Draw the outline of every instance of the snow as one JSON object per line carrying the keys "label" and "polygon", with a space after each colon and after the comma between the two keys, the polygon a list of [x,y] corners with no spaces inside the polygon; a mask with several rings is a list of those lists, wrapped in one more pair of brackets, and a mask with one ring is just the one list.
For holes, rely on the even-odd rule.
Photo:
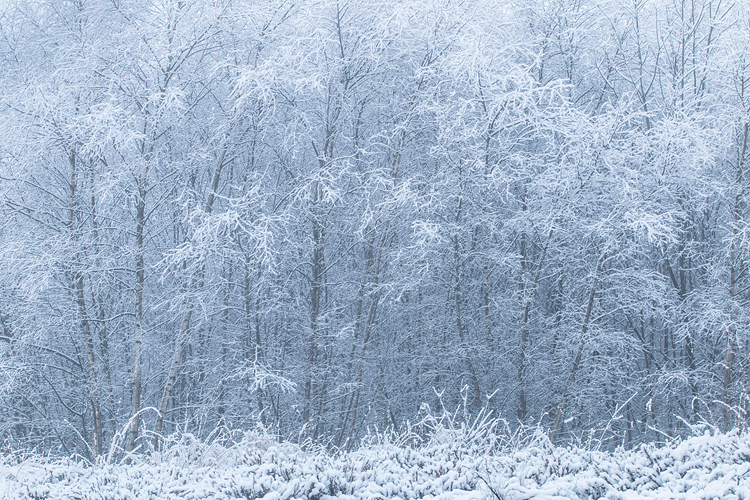
{"label": "snow", "polygon": [[291,444],[278,442],[251,432],[236,444],[202,443],[188,435],[162,453],[131,457],[130,463],[101,461],[92,466],[70,460],[35,458],[14,462],[12,456],[0,460],[0,498],[14,499],[203,500],[255,499],[272,500],[301,499],[391,499],[472,500],[495,499],[511,500],[594,499],[628,500],[643,499],[750,499],[750,433],[707,434],[662,446],[644,445],[634,450],[609,452],[552,446],[541,434],[521,444],[499,446],[489,441],[484,451],[475,441],[459,436],[453,443],[434,439],[417,446],[385,440],[364,445],[356,451],[335,453],[319,449],[306,450]]}

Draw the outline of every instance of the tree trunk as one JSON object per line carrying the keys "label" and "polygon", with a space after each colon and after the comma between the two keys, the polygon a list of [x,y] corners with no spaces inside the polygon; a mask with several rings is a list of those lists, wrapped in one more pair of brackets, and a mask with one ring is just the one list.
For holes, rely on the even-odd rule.
{"label": "tree trunk", "polygon": [[135,443],[139,434],[141,402],[142,374],[142,333],[143,311],[143,293],[145,277],[144,258],[144,250],[143,246],[144,238],[146,183],[148,168],[145,168],[139,180],[137,208],[136,215],[136,262],[134,320],[134,354],[133,388],[132,388],[130,425],[126,447],[126,451],[131,452],[135,449]]}
{"label": "tree trunk", "polygon": [[[107,395],[109,407],[109,414],[110,430],[113,435],[117,432],[116,405],[113,391],[112,376],[109,352],[109,345],[107,325],[104,302],[100,287],[95,290],[92,285],[92,306],[95,310],[97,318],[97,330],[99,339],[100,353],[105,379]],[[94,188],[95,180],[93,169],[91,169],[90,174],[91,196],[90,194],[92,228],[94,240],[94,250],[97,256],[97,266],[101,265],[98,261],[100,242],[99,225],[97,217],[97,201]]]}
{"label": "tree trunk", "polygon": [[738,277],[743,273],[743,266],[742,259],[737,254],[737,242],[739,227],[742,222],[742,211],[744,203],[743,197],[744,183],[744,160],[747,150],[750,133],[750,124],[746,123],[743,128],[743,132],[739,151],[735,185],[737,192],[732,210],[733,219],[732,236],[730,247],[730,272],[729,295],[730,319],[727,334],[724,363],[723,390],[722,400],[723,404],[723,411],[724,431],[730,430],[732,426],[732,407],[731,386],[734,376],[733,372],[735,359],[736,334],[736,313],[735,300]]}
{"label": "tree trunk", "polygon": [[[538,285],[549,245],[552,238],[553,229],[551,228],[536,270],[532,284],[529,290],[526,289],[523,276],[521,277],[520,290],[523,298],[525,295],[525,301],[521,319],[521,327],[519,361],[517,375],[518,379],[517,383],[519,388],[518,418],[521,423],[525,420],[527,412],[527,403],[525,389],[526,367],[526,346],[528,342],[528,326],[530,315],[530,311],[534,294]],[[522,244],[522,270],[525,266],[524,262],[527,258],[525,244]]]}
{"label": "tree trunk", "polygon": [[[155,447],[158,443],[164,420],[172,394],[187,340],[194,306],[195,294],[202,284],[206,263],[202,263],[192,280],[189,287],[187,309],[182,321],[175,345],[175,349],[169,371],[156,421],[152,443]],[[219,157],[212,180],[211,189],[204,209],[205,213],[211,213],[215,199],[215,195],[219,184],[221,172],[225,164],[226,147],[224,147]]]}
{"label": "tree trunk", "polygon": [[89,387],[89,392],[93,415],[94,425],[94,458],[102,454],[103,448],[103,431],[99,400],[98,397],[98,383],[95,365],[95,358],[94,347],[85,299],[83,274],[79,274],[76,279],[75,289],[82,331],[84,339],[88,369]]}
{"label": "tree trunk", "polygon": [[[98,395],[98,383],[95,364],[94,346],[86,304],[83,272],[80,268],[81,250],[76,248],[72,263],[75,267],[73,280],[74,284],[74,293],[76,301],[86,354],[89,398],[91,403],[94,423],[93,434],[94,447],[93,452],[94,458],[101,455],[103,446],[103,434],[99,400]],[[71,150],[69,154],[70,177],[69,182],[69,203],[68,228],[71,233],[71,240],[78,246],[78,237],[76,223],[76,212],[77,208],[76,193],[78,179],[76,150]]]}
{"label": "tree trunk", "polygon": [[363,373],[365,352],[370,339],[372,327],[375,321],[379,299],[379,292],[377,289],[379,284],[383,249],[385,245],[388,234],[388,230],[390,221],[386,221],[385,227],[381,236],[375,262],[373,282],[375,289],[370,298],[370,305],[360,348],[360,353],[358,365],[357,376],[355,382],[355,390],[350,407],[351,411],[348,425],[349,429],[344,446],[347,450],[351,445],[356,423],[363,377]]}
{"label": "tree trunk", "polygon": [[598,262],[594,279],[590,291],[581,331],[581,343],[578,350],[570,372],[565,384],[563,394],[557,408],[554,422],[550,432],[550,440],[554,445],[562,418],[562,417],[568,398],[568,392],[571,384],[580,366],[583,350],[587,342],[586,336],[592,311],[595,294],[598,284],[602,265],[605,258],[604,253],[600,258]]}
{"label": "tree trunk", "polygon": [[[457,331],[460,343],[460,351],[467,369],[473,391],[473,403],[477,413],[482,407],[481,393],[478,378],[472,361],[470,352],[462,319],[461,303],[460,272],[460,249],[458,236],[454,234],[453,240],[454,266],[455,264],[453,289],[455,314]],[[459,197],[459,202],[456,217],[456,223],[460,221],[463,199]]]}
{"label": "tree trunk", "polygon": [[[319,347],[318,341],[319,318],[321,310],[321,300],[322,282],[324,267],[324,230],[318,210],[314,210],[312,221],[312,235],[313,255],[311,265],[310,318],[310,330],[307,341],[307,371],[305,376],[303,418],[303,431],[308,435],[311,416],[312,399],[315,394],[317,360]],[[320,196],[318,182],[314,187],[314,196],[313,203],[317,206]]]}

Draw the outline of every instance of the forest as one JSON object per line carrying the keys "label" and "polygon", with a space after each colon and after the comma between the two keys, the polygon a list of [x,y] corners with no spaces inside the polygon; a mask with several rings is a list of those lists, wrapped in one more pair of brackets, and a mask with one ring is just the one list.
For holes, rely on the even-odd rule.
{"label": "forest", "polygon": [[509,430],[543,429],[553,444],[582,443],[594,434],[604,450],[690,435],[697,424],[724,431],[746,428],[750,410],[750,150],[750,4],[738,0],[3,0],[0,11],[0,447],[88,458],[110,453],[158,450],[175,431],[206,439],[217,429],[263,429],[277,440],[349,450],[372,431],[397,431],[429,415],[450,414],[466,422],[489,413],[506,420]]}

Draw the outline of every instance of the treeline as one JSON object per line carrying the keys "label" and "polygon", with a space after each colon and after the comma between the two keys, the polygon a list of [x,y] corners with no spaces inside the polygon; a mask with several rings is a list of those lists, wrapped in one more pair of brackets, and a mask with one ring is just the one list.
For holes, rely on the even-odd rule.
{"label": "treeline", "polygon": [[159,445],[159,436],[177,429],[205,436],[218,426],[247,429],[259,423],[283,438],[348,447],[372,428],[398,427],[428,404],[432,412],[462,410],[468,419],[484,407],[519,425],[542,425],[558,443],[596,433],[598,438],[627,446],[689,431],[688,424],[705,422],[723,429],[745,426],[748,408],[748,312],[750,69],[750,12],[745,4],[709,0],[635,1],[273,0],[28,0],[0,3],[0,434],[7,445],[99,456],[114,442],[129,450]]}

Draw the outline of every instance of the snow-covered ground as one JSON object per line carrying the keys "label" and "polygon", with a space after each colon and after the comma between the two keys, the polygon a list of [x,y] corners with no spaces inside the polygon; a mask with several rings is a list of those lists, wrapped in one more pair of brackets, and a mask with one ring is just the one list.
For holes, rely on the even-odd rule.
{"label": "snow-covered ground", "polygon": [[242,441],[233,445],[200,443],[187,434],[161,454],[131,457],[130,463],[103,460],[94,467],[68,460],[28,459],[20,462],[7,456],[0,465],[0,499],[155,499],[330,499],[496,499],[509,500],[532,499],[542,500],[561,499],[750,499],[750,434],[706,434],[663,446],[646,445],[634,450],[610,453],[582,449],[553,447],[541,433],[514,447],[487,434],[478,437],[460,433],[440,432],[423,444],[406,444],[413,439],[377,440],[351,452],[332,453],[321,450],[303,450],[292,444],[276,442],[257,433],[248,433]]}

